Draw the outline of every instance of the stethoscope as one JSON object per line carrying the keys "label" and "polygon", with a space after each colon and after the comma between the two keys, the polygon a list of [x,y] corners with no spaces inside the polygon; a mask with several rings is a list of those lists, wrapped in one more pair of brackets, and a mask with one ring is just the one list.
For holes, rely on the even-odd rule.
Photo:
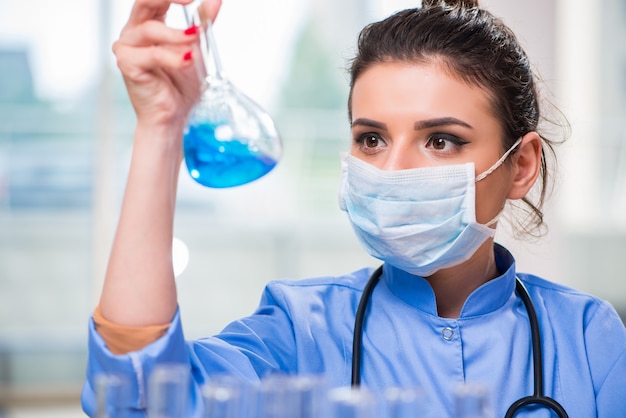
{"label": "stethoscope", "polygon": [[[567,411],[555,400],[543,394],[543,369],[541,337],[536,312],[529,294],[522,282],[517,277],[516,282],[516,291],[522,300],[527,311],[530,324],[532,343],[534,378],[534,391],[532,395],[521,398],[513,403],[506,412],[505,418],[513,418],[518,411],[530,405],[538,405],[543,408],[549,409],[556,413],[559,418],[568,418]],[[357,309],[353,337],[352,380],[352,386],[359,386],[361,378],[362,339],[365,314],[371,295],[382,274],[383,267],[382,265],[373,272],[365,287]]]}

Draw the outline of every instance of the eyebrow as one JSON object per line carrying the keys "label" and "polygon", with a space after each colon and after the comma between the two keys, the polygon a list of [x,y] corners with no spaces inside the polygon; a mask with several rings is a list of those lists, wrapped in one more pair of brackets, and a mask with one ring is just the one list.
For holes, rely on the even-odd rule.
{"label": "eyebrow", "polygon": [[[456,125],[472,129],[473,127],[469,124],[463,121],[453,117],[444,117],[440,118],[431,119],[414,122],[414,130],[420,130],[443,126]],[[359,118],[352,121],[351,126],[362,126],[371,127],[383,130],[387,129],[386,124],[373,120],[365,118]]]}
{"label": "eyebrow", "polygon": [[377,128],[377,129],[386,130],[387,128],[386,124],[373,120],[365,118],[359,118],[353,121],[352,121],[351,125],[352,127],[357,126],[363,126]]}
{"label": "eyebrow", "polygon": [[468,128],[472,129],[471,125],[463,121],[456,118],[450,117],[439,118],[431,119],[415,122],[414,127],[415,130],[421,130],[436,127],[452,125],[457,125]]}

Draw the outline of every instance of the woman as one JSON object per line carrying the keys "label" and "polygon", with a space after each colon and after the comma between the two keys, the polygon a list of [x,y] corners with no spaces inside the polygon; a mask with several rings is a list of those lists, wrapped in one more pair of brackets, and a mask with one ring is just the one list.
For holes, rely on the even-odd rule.
{"label": "woman", "polygon": [[[626,330],[612,307],[604,301],[531,275],[516,272],[512,254],[493,241],[496,224],[508,200],[528,204],[532,229],[541,225],[541,204],[548,181],[545,155],[552,143],[538,132],[540,113],[536,86],[528,58],[509,29],[471,0],[442,2],[425,0],[423,8],[405,10],[362,30],[357,54],[352,63],[349,108],[352,137],[351,154],[343,156],[340,201],[365,249],[384,262],[381,276],[368,301],[361,348],[362,362],[356,380],[375,390],[398,385],[424,387],[436,417],[452,416],[452,387],[464,381],[486,382],[492,392],[496,416],[503,416],[513,402],[533,392],[533,357],[528,310],[515,289],[519,277],[534,303],[542,339],[544,392],[565,408],[572,417],[626,417]],[[350,385],[355,313],[372,269],[364,269],[345,276],[269,283],[256,313],[232,324],[216,337],[186,342],[181,329],[171,257],[172,234],[177,181],[182,155],[181,137],[186,117],[199,95],[192,48],[197,39],[196,27],[183,31],[167,28],[162,21],[170,3],[187,4],[188,0],[138,0],[114,50],[137,115],[132,161],[121,215],[101,298],[90,327],[88,379],[83,392],[84,410],[94,413],[94,376],[103,371],[122,372],[132,378],[129,407],[139,414],[145,407],[146,380],[157,363],[176,362],[189,365],[194,381],[189,394],[195,413],[200,413],[199,388],[216,373],[229,372],[254,382],[273,372],[325,374],[333,386]],[[204,3],[206,15],[216,17],[220,1]],[[532,203],[528,193],[538,180],[540,187],[539,203]],[[548,416],[546,411],[532,414],[532,405],[517,416]]]}

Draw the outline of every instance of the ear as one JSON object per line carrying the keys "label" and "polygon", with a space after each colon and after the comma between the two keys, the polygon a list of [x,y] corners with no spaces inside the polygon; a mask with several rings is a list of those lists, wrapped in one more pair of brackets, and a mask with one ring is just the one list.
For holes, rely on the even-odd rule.
{"label": "ear", "polygon": [[512,171],[513,175],[511,187],[507,196],[508,199],[521,199],[527,195],[537,179],[540,173],[542,156],[542,141],[540,136],[535,132],[528,132],[522,139],[517,151],[513,154],[512,159],[513,166]]}

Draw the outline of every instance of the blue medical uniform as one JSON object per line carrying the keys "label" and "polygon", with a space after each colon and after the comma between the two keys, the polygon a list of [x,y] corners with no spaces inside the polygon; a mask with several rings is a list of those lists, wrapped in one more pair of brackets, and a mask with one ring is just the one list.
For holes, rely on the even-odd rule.
{"label": "blue medical uniform", "polygon": [[[562,404],[572,418],[626,417],[626,331],[620,318],[608,303],[586,294],[527,274],[516,273],[514,258],[503,247],[496,245],[496,260],[501,276],[484,284],[470,295],[457,320],[438,317],[434,293],[427,281],[387,265],[371,299],[364,327],[363,346],[362,385],[377,391],[392,386],[422,386],[430,400],[433,417],[453,417],[453,389],[461,382],[478,382],[488,385],[497,417],[502,417],[512,402],[533,392],[531,335],[526,309],[514,290],[516,274],[523,281],[529,292],[537,312],[543,342],[545,393]],[[82,397],[84,411],[93,416],[95,406],[94,377],[102,371],[124,373],[131,381],[129,406],[141,417],[146,404],[147,380],[156,363],[179,362],[190,365],[194,381],[189,396],[196,417],[202,412],[200,387],[213,374],[229,372],[254,382],[270,373],[279,371],[295,374],[324,374],[335,387],[350,385],[353,330],[356,310],[364,287],[373,270],[363,269],[342,277],[325,277],[295,281],[277,281],[267,284],[259,307],[253,315],[229,324],[218,336],[192,341],[185,341],[178,312],[165,336],[139,351],[121,355],[112,355],[90,321],[88,371]],[[519,413],[516,417],[551,417],[550,412]]]}

